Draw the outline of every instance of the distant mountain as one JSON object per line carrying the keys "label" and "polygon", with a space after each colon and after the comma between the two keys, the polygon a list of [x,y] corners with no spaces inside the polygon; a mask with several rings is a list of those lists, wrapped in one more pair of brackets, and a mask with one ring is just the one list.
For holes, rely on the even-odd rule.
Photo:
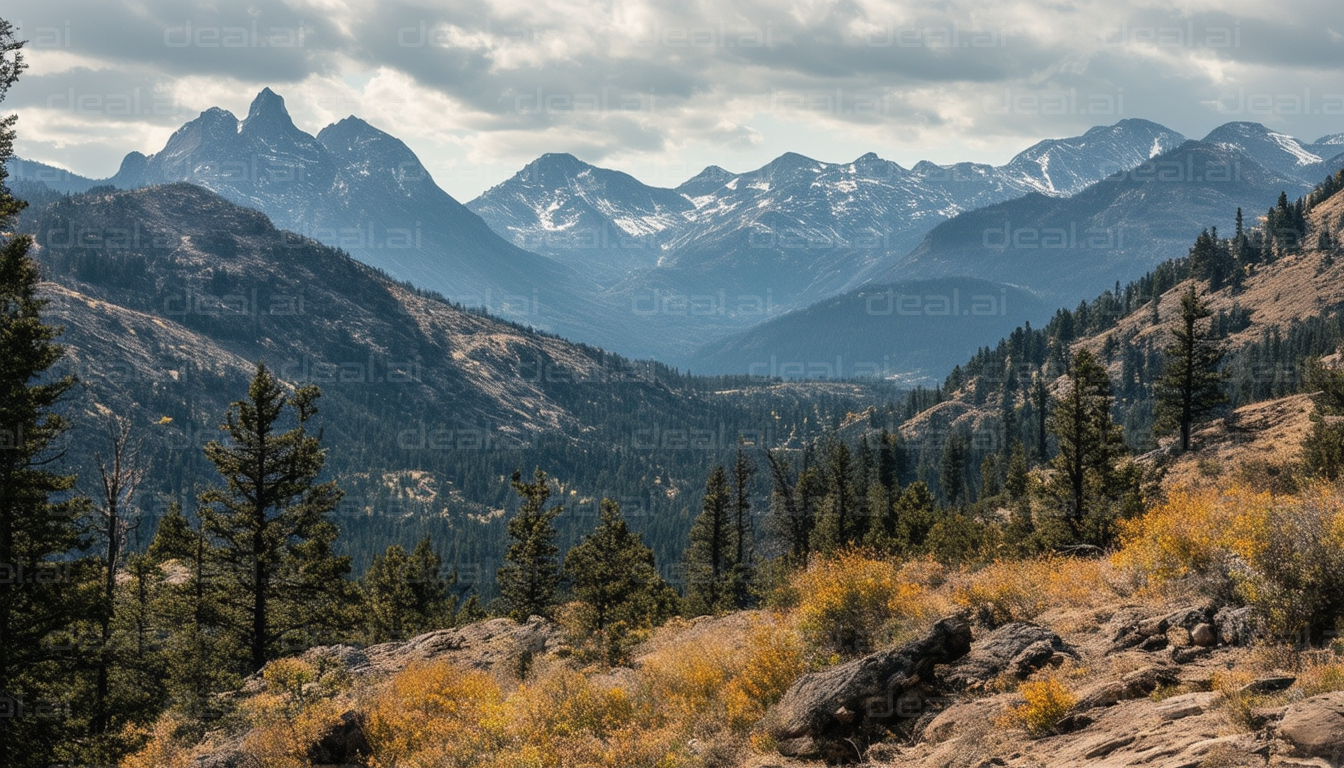
{"label": "distant mountain", "polygon": [[601,311],[592,305],[593,281],[550,259],[512,245],[435,184],[427,170],[403,142],[353,116],[325,128],[315,137],[294,126],[281,97],[268,88],[257,95],[243,121],[224,109],[211,108],[176,131],[160,151],[148,156],[134,151],[126,156],[117,174],[106,182],[124,189],[186,181],[214,191],[231,201],[263,212],[278,226],[343,250],[365,263],[466,305],[486,307],[498,315],[577,338],[619,342],[619,336],[602,335]]}
{"label": "distant mountain", "polygon": [[[945,166],[922,162],[908,169],[870,153],[850,163],[824,163],[791,152],[754,171],[736,175],[712,166],[674,190],[646,186],[624,174],[597,168],[567,155],[545,155],[467,205],[496,230],[517,245],[602,271],[605,276],[628,272],[609,294],[616,306],[633,305],[652,296],[753,296],[785,309],[800,307],[862,284],[914,247],[931,227],[957,213],[1036,192],[1067,196],[1117,171],[1127,169],[1184,141],[1180,135],[1147,120],[1127,120],[1094,129],[1079,137],[1040,142],[1001,167],[969,163]],[[698,333],[742,327],[726,315],[695,326]]]}
{"label": "distant mountain", "polygon": [[11,186],[29,184],[40,184],[53,191],[65,194],[76,194],[85,192],[95,186],[106,183],[79,175],[64,169],[43,163],[19,158],[11,158],[5,165],[8,176],[6,183]]}
{"label": "distant mountain", "polygon": [[696,207],[677,191],[647,186],[627,174],[586,164],[569,154],[546,154],[524,167],[516,175],[469,203],[467,207],[487,221],[496,231],[520,247],[553,257],[560,262],[595,273],[611,283],[636,269],[654,266],[660,256],[659,245],[667,231],[685,224]]}
{"label": "distant mountain", "polygon": [[970,278],[940,279],[867,286],[761,323],[745,331],[698,349],[689,362],[693,370],[704,373],[729,373],[790,378],[825,379],[840,377],[894,379],[908,385],[938,383],[951,367],[970,357],[979,347],[1025,323],[1041,324],[1055,308],[1029,291],[1013,286]]}
{"label": "distant mountain", "polygon": [[997,171],[1010,178],[1017,177],[1043,194],[1061,196],[1075,194],[1090,185],[1115,173],[1136,167],[1151,158],[1174,149],[1185,141],[1185,137],[1158,124],[1140,119],[1126,119],[1109,126],[1095,126],[1079,137],[1043,141],[1020,153]]}
{"label": "distant mountain", "polygon": [[1294,137],[1271,130],[1260,124],[1251,122],[1232,122],[1216,128],[1203,139],[1204,143],[1239,151],[1251,158],[1260,165],[1272,171],[1288,176],[1300,178],[1309,172],[1314,178],[1301,180],[1311,184],[1319,181],[1328,171],[1313,169],[1323,168],[1323,163],[1344,151],[1344,146],[1330,145],[1330,139],[1339,137],[1324,137],[1322,141],[1311,145],[1305,145]]}
{"label": "distant mountain", "polygon": [[[922,243],[874,282],[889,282],[941,276],[970,276],[1028,286],[1046,300],[1059,305],[1071,305],[1118,281],[1130,281],[1163,260],[1184,255],[1200,230],[1216,226],[1228,233],[1238,206],[1252,217],[1272,204],[1282,190],[1294,198],[1313,186],[1307,181],[1266,168],[1253,158],[1257,154],[1282,167],[1290,149],[1273,150],[1264,142],[1247,146],[1224,141],[1215,143],[1189,142],[1132,170],[1104,180],[1071,197],[1061,199],[1035,194],[961,214],[933,229]],[[1322,164],[1300,165],[1300,173],[1320,180],[1327,172]],[[1254,133],[1238,132],[1244,142]]]}

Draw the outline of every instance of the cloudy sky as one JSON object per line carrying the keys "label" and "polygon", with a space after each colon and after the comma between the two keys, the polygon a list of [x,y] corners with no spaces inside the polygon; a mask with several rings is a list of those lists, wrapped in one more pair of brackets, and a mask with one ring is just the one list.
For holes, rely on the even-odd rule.
{"label": "cloudy sky", "polygon": [[887,2],[883,0],[495,0],[253,0],[6,0],[0,14],[20,27],[30,68],[4,105],[20,113],[18,154],[99,178],[112,174],[128,150],[157,151],[175,128],[213,105],[242,116],[255,93],[268,85],[283,96],[297,125],[311,133],[351,113],[405,140],[448,192],[465,202],[542,153],[566,151],[595,164],[626,170],[650,184],[673,186],[711,163],[742,172],[791,150],[825,161],[848,161],[870,150],[908,166],[920,160],[1002,162],[1040,138],[1066,136],[1125,118],[1149,118],[1196,139],[1225,121],[1253,120],[1309,141],[1344,128],[1344,3],[1334,0],[1275,3],[1258,0],[1108,0]]}

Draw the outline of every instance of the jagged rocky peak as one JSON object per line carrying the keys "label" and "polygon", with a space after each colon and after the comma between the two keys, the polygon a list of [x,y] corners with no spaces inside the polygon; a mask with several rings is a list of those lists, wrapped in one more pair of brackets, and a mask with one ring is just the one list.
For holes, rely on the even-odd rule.
{"label": "jagged rocky peak", "polygon": [[298,131],[287,110],[283,98],[267,87],[256,96],[250,105],[248,115],[243,122],[241,130],[245,132],[267,132],[275,130],[290,131]]}

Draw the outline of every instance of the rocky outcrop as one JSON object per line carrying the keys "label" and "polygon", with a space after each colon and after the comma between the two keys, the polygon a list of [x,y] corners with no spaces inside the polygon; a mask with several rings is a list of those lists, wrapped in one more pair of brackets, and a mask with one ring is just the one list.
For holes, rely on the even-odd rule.
{"label": "rocky outcrop", "polygon": [[782,754],[800,757],[835,759],[855,759],[854,746],[845,740],[874,724],[917,718],[928,709],[927,697],[935,680],[934,667],[959,660],[971,650],[971,633],[969,625],[963,619],[950,618],[939,621],[924,636],[899,647],[883,651],[822,671],[804,675],[791,686],[770,714],[771,730]]}
{"label": "rocky outcrop", "polygon": [[954,690],[975,690],[1002,676],[1020,680],[1048,665],[1057,665],[1067,657],[1077,658],[1077,654],[1052,630],[1030,623],[1016,622],[1002,626],[975,643],[970,653],[950,666],[939,678],[945,686]]}
{"label": "rocky outcrop", "polygon": [[1324,759],[1335,765],[1344,764],[1344,692],[1334,692],[1313,697],[1292,705],[1285,711],[1279,726],[1279,736],[1285,743],[1289,754],[1299,757]]}

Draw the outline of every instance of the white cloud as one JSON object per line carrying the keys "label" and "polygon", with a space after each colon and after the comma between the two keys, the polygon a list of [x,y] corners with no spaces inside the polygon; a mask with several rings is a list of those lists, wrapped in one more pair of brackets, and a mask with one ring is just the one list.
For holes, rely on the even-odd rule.
{"label": "white cloud", "polygon": [[[739,170],[788,150],[829,159],[871,150],[900,162],[972,160],[998,162],[1041,137],[1069,135],[1126,117],[1150,118],[1195,137],[1232,118],[1257,120],[1308,139],[1344,129],[1344,114],[1332,114],[1322,98],[1342,93],[1344,7],[1331,0],[1273,6],[1248,0],[996,2],[989,0],[894,2],[886,0],[529,0],[397,2],[366,0],[257,0],[246,6],[184,4],[167,0],[73,0],[59,9],[41,0],[18,0],[7,16],[42,31],[46,44],[31,51],[33,67],[12,102],[41,133],[21,132],[20,152],[93,170],[114,166],[126,149],[150,150],[183,115],[109,115],[97,137],[93,116],[48,108],[50,98],[75,84],[108,98],[121,81],[167,97],[185,114],[218,104],[241,114],[256,91],[269,85],[285,96],[297,123],[310,131],[354,113],[405,140],[458,198],[469,198],[543,151],[571,151],[590,161],[634,168],[689,168],[710,162]],[[210,33],[186,46],[167,45],[191,29],[303,30],[301,45],[229,48]],[[1282,105],[1258,115],[1228,96],[1265,95]],[[1292,110],[1292,96],[1308,87],[1318,106]],[[93,160],[95,149],[115,156]]]}

